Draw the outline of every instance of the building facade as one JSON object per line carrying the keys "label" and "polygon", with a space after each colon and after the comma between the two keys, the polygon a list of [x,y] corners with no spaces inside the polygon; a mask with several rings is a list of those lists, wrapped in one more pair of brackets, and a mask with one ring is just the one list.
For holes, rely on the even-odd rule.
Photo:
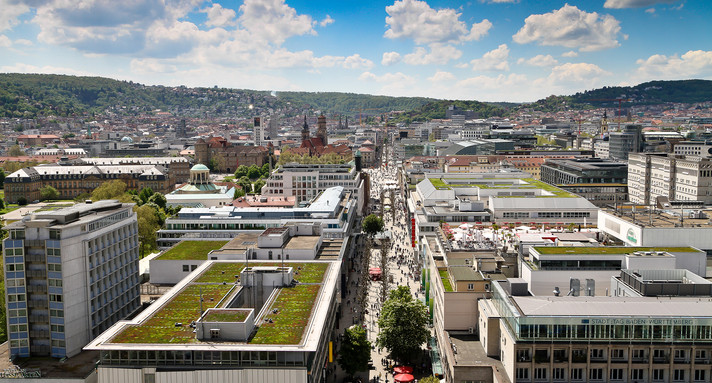
{"label": "building facade", "polygon": [[656,201],[657,197],[662,197],[672,201],[701,201],[705,204],[712,204],[712,158],[667,154],[652,154],[632,153],[629,158],[628,185],[631,203],[650,205]]}
{"label": "building facade", "polygon": [[249,167],[254,164],[260,167],[269,162],[269,153],[267,148],[260,146],[235,145],[221,137],[212,137],[206,140],[199,138],[195,144],[195,154],[196,162],[210,166],[210,164],[213,171],[223,173],[234,173],[239,166],[244,165]]}
{"label": "building facade", "polygon": [[9,236],[3,242],[10,357],[49,356],[61,358],[78,354],[86,344],[112,325],[135,311],[140,306],[139,285],[138,219],[132,209],[133,205],[106,200],[91,204],[82,204],[54,211],[34,214],[30,219],[16,222],[7,226]]}
{"label": "building facade", "polygon": [[304,164],[290,163],[281,166],[267,179],[261,194],[265,196],[295,196],[297,203],[309,201],[328,188],[336,186],[341,186],[355,196],[360,196],[360,191],[363,181],[360,173],[351,164]]}
{"label": "building facade", "polygon": [[175,181],[171,173],[161,166],[151,165],[95,165],[67,166],[51,165],[24,168],[12,173],[5,178],[5,200],[10,203],[16,203],[23,197],[27,201],[40,200],[40,189],[46,186],[52,186],[58,191],[60,199],[73,199],[82,194],[91,192],[106,181],[120,180],[126,184],[128,189],[135,190],[150,188],[154,191],[166,194],[173,190]]}

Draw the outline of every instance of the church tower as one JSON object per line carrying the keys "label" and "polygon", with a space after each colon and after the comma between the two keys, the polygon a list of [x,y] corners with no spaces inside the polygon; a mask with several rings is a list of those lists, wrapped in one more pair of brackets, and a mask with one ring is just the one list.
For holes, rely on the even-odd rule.
{"label": "church tower", "polygon": [[308,126],[306,118],[306,115],[304,115],[304,123],[302,128],[301,135],[302,141],[304,141],[309,140],[310,136],[309,126]]}
{"label": "church tower", "polygon": [[323,114],[318,117],[318,127],[317,134],[316,136],[321,139],[322,143],[325,147],[328,143],[327,139],[326,118]]}

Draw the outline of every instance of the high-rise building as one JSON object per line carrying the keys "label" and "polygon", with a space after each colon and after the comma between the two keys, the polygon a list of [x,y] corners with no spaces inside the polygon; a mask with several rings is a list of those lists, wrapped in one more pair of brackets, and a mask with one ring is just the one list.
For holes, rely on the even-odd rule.
{"label": "high-rise building", "polygon": [[264,127],[261,122],[261,118],[259,117],[254,117],[253,129],[254,145],[257,146],[262,146],[264,142]]}
{"label": "high-rise building", "polygon": [[667,154],[653,154],[631,153],[629,157],[628,178],[629,200],[634,203],[647,205],[655,203],[657,196],[677,201],[701,201],[705,204],[712,204],[712,162],[712,158],[706,158],[695,155],[690,156]]}
{"label": "high-rise building", "polygon": [[268,134],[271,140],[277,138],[279,129],[279,119],[278,115],[274,114],[270,117],[270,119],[268,125]]}
{"label": "high-rise building", "polygon": [[321,139],[322,143],[324,146],[328,144],[328,139],[326,123],[326,118],[323,114],[318,117],[318,122],[317,137]]}
{"label": "high-rise building", "polygon": [[642,127],[639,125],[627,125],[623,131],[610,133],[609,138],[609,158],[616,160],[628,160],[628,153],[635,153],[643,151],[643,144]]}
{"label": "high-rise building", "polygon": [[117,201],[106,200],[36,214],[7,226],[8,236],[3,242],[4,254],[9,349],[11,358],[35,356],[70,357],[79,353],[85,345],[116,322],[135,311],[140,306],[138,232],[136,213],[132,211],[133,204],[124,204]]}

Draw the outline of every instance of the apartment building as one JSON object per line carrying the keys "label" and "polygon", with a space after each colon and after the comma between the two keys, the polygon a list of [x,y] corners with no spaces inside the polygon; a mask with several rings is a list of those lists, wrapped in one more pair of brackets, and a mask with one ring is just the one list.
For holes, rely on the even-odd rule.
{"label": "apartment building", "polygon": [[266,181],[261,194],[268,197],[273,196],[295,196],[297,203],[309,201],[328,188],[340,186],[355,196],[361,197],[362,183],[361,173],[357,171],[355,167],[349,164],[303,164],[291,163],[280,166]]}
{"label": "apartment building", "polygon": [[39,213],[7,226],[9,235],[3,242],[9,343],[10,357],[48,356],[60,358],[73,356],[79,353],[85,345],[116,322],[134,312],[140,306],[139,285],[139,273],[138,230],[136,214],[132,210],[133,204],[123,204],[116,201],[107,200],[89,204],[81,204],[59,210]]}
{"label": "apartment building", "polygon": [[712,159],[693,155],[689,156],[669,154],[630,153],[629,158],[628,181],[629,196],[631,203],[649,205],[655,202],[657,197],[663,197],[673,201],[701,201],[705,204],[712,204]]}
{"label": "apartment building", "polygon": [[712,321],[708,318],[712,309],[712,302],[707,298],[672,296],[661,297],[555,296],[529,296],[526,284],[514,279],[492,282],[492,299],[480,300],[480,341],[489,356],[499,357],[509,380],[519,382],[707,382],[710,378],[710,364],[712,353]]}

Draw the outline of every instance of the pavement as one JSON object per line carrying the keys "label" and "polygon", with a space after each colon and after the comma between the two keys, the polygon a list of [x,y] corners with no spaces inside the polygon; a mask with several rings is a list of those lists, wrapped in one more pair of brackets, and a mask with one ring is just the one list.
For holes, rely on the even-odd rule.
{"label": "pavement", "polygon": [[[384,213],[385,231],[390,231],[392,236],[389,248],[383,250],[388,251],[388,271],[393,277],[393,282],[385,284],[389,292],[399,286],[408,286],[414,297],[423,298],[420,289],[420,267],[414,259],[414,253],[410,241],[410,234],[408,228],[404,196],[399,196],[396,190],[393,204],[396,214],[395,220],[391,219],[392,213]],[[365,265],[365,256],[357,259],[356,268],[349,273],[349,290],[342,304],[342,315],[339,325],[339,332],[354,324],[358,324],[366,328],[369,341],[374,345],[378,334],[378,320],[381,304],[381,297],[380,290],[385,282],[377,281],[369,281],[367,303],[365,307],[368,311],[363,322],[359,321],[360,317],[358,313],[365,308],[355,305],[358,281],[362,267],[380,267],[381,249],[375,247],[368,255],[370,260],[369,265]],[[379,350],[374,346],[371,353],[371,358],[373,362],[373,369],[358,375],[364,382],[393,382],[393,362],[388,360],[387,350],[383,349]],[[372,188],[371,193],[373,198],[380,198],[380,187],[387,181],[396,181],[395,168],[393,167],[370,170]],[[335,372],[328,377],[327,382],[343,382],[346,375],[335,362]],[[426,376],[430,376],[430,365],[425,365],[411,367],[417,367],[414,375],[416,380]],[[363,254],[358,248],[355,254]]]}

